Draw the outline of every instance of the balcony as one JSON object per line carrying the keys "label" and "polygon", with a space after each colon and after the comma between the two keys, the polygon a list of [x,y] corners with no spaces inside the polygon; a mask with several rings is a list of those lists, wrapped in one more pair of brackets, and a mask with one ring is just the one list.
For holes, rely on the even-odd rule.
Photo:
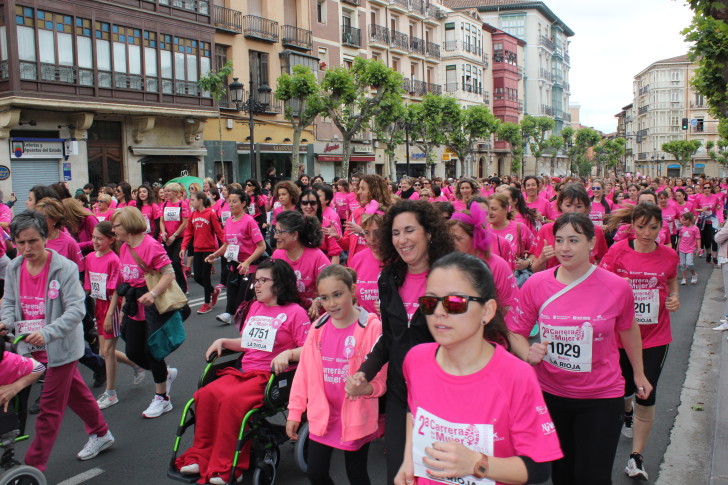
{"label": "balcony", "polygon": [[41,80],[45,81],[65,83],[75,83],[76,79],[75,68],[72,66],[62,66],[44,63],[40,63]]}
{"label": "balcony", "polygon": [[361,0],[341,0],[345,3],[356,6],[361,6]]}
{"label": "balcony", "polygon": [[570,65],[570,56],[567,52],[564,56],[564,60],[566,64]]}
{"label": "balcony", "polygon": [[490,92],[488,91],[484,91],[483,94],[483,101],[485,105],[490,105]]}
{"label": "balcony", "polygon": [[489,61],[490,57],[488,53],[484,52],[483,53],[483,58],[482,56],[484,69],[488,69],[490,64]]}
{"label": "balcony", "polygon": [[639,88],[638,93],[639,96],[641,96],[645,94],[649,91],[649,85]]}
{"label": "balcony", "polygon": [[409,1],[407,0],[390,0],[390,8],[393,10],[397,10],[403,13],[404,13],[408,12],[410,8],[409,5]]}
{"label": "balcony", "polygon": [[409,48],[409,44],[408,35],[397,31],[390,31],[390,46],[391,48],[399,50],[403,52],[407,52]]}
{"label": "balcony", "polygon": [[524,70],[523,66],[518,66],[518,76],[519,80],[523,78],[524,76]]}
{"label": "balcony", "polygon": [[549,82],[551,82],[552,78],[551,73],[548,69],[540,68],[539,71],[539,77],[540,79],[544,79]]}
{"label": "balcony", "polygon": [[252,15],[245,15],[243,18],[243,33],[246,38],[251,38],[273,43],[278,42],[279,38],[279,26],[277,22],[264,18]]}
{"label": "balcony", "polygon": [[444,41],[443,46],[445,51],[450,52],[457,50],[458,46],[458,41],[452,40],[450,41]]}
{"label": "balcony", "polygon": [[440,49],[440,45],[432,42],[427,42],[426,45],[426,56],[435,59],[439,59],[441,58]]}
{"label": "balcony", "polygon": [[389,29],[381,25],[369,24],[369,43],[376,43],[386,45],[390,43]]}
{"label": "balcony", "polygon": [[411,82],[409,78],[406,78],[403,80],[402,89],[407,93],[411,92]]}
{"label": "balcony", "polygon": [[553,110],[552,106],[548,105],[541,105],[540,108],[540,113],[541,115],[552,116],[553,114]]}
{"label": "balcony", "polygon": [[540,36],[540,40],[539,45],[543,46],[552,51],[554,51],[556,47],[554,41],[545,36],[541,35],[543,36]]}
{"label": "balcony", "polygon": [[417,14],[424,16],[426,12],[425,3],[423,0],[410,0],[410,11],[411,11]]}
{"label": "balcony", "polygon": [[423,81],[417,80],[412,80],[411,82],[410,93],[416,96],[424,96],[427,92],[427,83]]}
{"label": "balcony", "polygon": [[213,5],[213,23],[218,30],[238,34],[242,33],[243,27],[242,12],[221,6]]}
{"label": "balcony", "polygon": [[209,15],[209,2],[202,0],[172,0],[170,3],[170,0],[159,0],[159,5],[171,6],[177,8],[194,12],[204,15]]}
{"label": "balcony", "polygon": [[643,106],[638,109],[638,113],[639,115],[646,114],[649,108],[649,105],[644,105],[646,106]]}
{"label": "balcony", "polygon": [[426,89],[428,93],[436,94],[437,95],[441,95],[442,93],[442,86],[438,84],[428,83],[426,83]]}
{"label": "balcony", "polygon": [[[114,73],[113,78],[114,84],[114,88],[121,89],[142,90],[145,84],[144,79],[141,75],[128,74],[122,73]],[[195,83],[195,96],[197,92],[197,87]]]}
{"label": "balcony", "polygon": [[342,25],[342,43],[347,46],[354,47],[361,47],[361,30],[357,28],[347,25]]}
{"label": "balcony", "polygon": [[482,48],[471,43],[463,43],[463,49],[467,52],[469,52],[476,55],[476,56],[481,57],[482,55]]}
{"label": "balcony", "polygon": [[445,86],[445,92],[455,92],[460,91],[470,93],[479,94],[483,93],[482,87],[473,85],[468,83],[447,83]]}
{"label": "balcony", "polygon": [[309,51],[313,48],[312,35],[312,31],[303,29],[289,25],[283,25],[281,28],[281,42],[283,46],[295,48]]}
{"label": "balcony", "polygon": [[410,45],[410,52],[414,54],[418,54],[424,56],[425,54],[425,42],[423,39],[415,37],[411,37],[409,47]]}
{"label": "balcony", "polygon": [[518,110],[519,112],[523,112],[524,110],[524,101],[521,99],[519,99],[518,102]]}

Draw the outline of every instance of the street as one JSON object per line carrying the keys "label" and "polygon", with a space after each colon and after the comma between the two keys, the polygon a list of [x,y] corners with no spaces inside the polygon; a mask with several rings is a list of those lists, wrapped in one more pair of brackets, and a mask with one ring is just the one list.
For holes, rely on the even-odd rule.
{"label": "street", "polygon": [[[131,368],[120,366],[117,389],[120,403],[104,411],[116,440],[113,447],[96,458],[85,462],[77,460],[76,455],[88,439],[79,420],[70,410],[66,415],[46,472],[49,484],[74,485],[82,483],[90,485],[163,483],[176,483],[166,478],[166,471],[170,457],[176,428],[185,403],[194,392],[198,378],[204,366],[203,355],[208,345],[216,338],[234,336],[233,326],[223,326],[215,320],[215,315],[223,311],[225,302],[223,296],[214,311],[203,316],[194,313],[201,304],[202,290],[190,279],[190,297],[193,314],[186,323],[187,342],[168,359],[168,364],[180,370],[172,391],[173,411],[159,418],[151,420],[144,419],[141,414],[153,396],[153,384],[150,372],[140,386],[131,385]],[[673,340],[660,381],[656,418],[649,445],[644,455],[651,483],[656,479],[662,457],[669,442],[670,431],[673,425],[687,366],[693,332],[711,268],[701,259],[697,263],[700,278],[698,285],[680,286],[681,309],[672,318]],[[283,485],[296,485],[309,483],[293,463],[293,446],[287,442],[281,448],[282,456],[276,483]],[[369,470],[372,483],[383,484],[385,479],[383,441],[377,439],[370,448]],[[631,442],[622,436],[615,461],[613,479],[616,484],[635,483],[624,475],[623,470],[631,449]],[[335,483],[347,483],[343,462],[340,456],[333,459],[332,474]],[[191,440],[192,430],[188,430],[180,449],[185,450]],[[18,455],[22,458],[28,446],[28,442],[18,445]],[[80,368],[87,382],[93,382],[89,370]],[[28,430],[33,435],[35,416],[30,416]],[[243,483],[251,483],[252,473],[247,473]],[[92,389],[95,395],[100,395],[103,389]],[[39,392],[35,386],[33,397]],[[118,346],[123,350],[123,342]]]}

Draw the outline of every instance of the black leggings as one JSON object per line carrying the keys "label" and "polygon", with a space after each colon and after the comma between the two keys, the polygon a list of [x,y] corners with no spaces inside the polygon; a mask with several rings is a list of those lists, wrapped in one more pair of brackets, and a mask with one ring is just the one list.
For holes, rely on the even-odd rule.
{"label": "black leggings", "polygon": [[240,304],[244,301],[250,300],[255,296],[254,291],[251,287],[254,273],[250,273],[248,276],[240,275],[237,269],[238,263],[234,261],[229,265],[227,287],[227,293],[226,312],[233,316]]}
{"label": "black leggings", "polygon": [[624,409],[624,401],[622,397],[598,399],[575,399],[556,396],[544,392],[544,398],[555,426],[564,456],[565,457],[552,463],[552,485],[610,485],[613,465],[622,425]]}
{"label": "black leggings", "polygon": [[211,273],[212,265],[206,262],[205,263],[205,258],[213,253],[210,252],[195,252],[193,258],[193,270],[195,282],[202,286],[204,290],[204,299],[205,303],[210,303],[211,299],[211,295],[214,290],[211,281]]}
{"label": "black leggings", "polygon": [[[308,447],[308,478],[313,485],[334,485],[329,473],[332,454],[334,448],[314,441],[309,438]],[[365,443],[359,450],[353,451],[344,451],[345,465],[347,476],[351,485],[370,485],[367,466],[368,459],[369,443]]]}
{"label": "black leggings", "polygon": [[[385,437],[387,476],[387,484],[392,485],[404,459],[404,452],[406,437],[406,417],[407,409],[405,404],[391,392],[387,392],[385,396]],[[388,379],[387,383],[388,387],[390,383]]]}
{"label": "black leggings", "polygon": [[170,257],[175,274],[175,279],[183,292],[187,292],[187,281],[182,266],[182,262],[180,259],[179,254],[181,250],[182,238],[175,238],[173,243],[170,245],[163,244],[168,256]]}
{"label": "black leggings", "polygon": [[711,223],[705,223],[700,231],[701,235],[701,245],[706,251],[710,251],[714,252],[717,257],[717,244],[714,239],[715,233],[716,235],[716,230]]}
{"label": "black leggings", "polygon": [[152,371],[153,377],[155,383],[162,383],[166,381],[167,375],[167,366],[165,360],[157,361],[152,357],[147,346],[147,327],[144,321],[139,321],[133,320],[125,315],[122,322],[122,336],[126,343],[125,349],[127,357],[141,368]]}
{"label": "black leggings", "polygon": [[[667,356],[669,345],[664,345],[655,347],[647,348],[642,350],[644,372],[647,379],[653,387],[653,390],[646,400],[635,397],[635,401],[642,406],[655,406],[656,400],[657,384]],[[625,382],[625,398],[631,397],[636,391],[633,375],[633,370],[630,362],[624,349],[619,349],[620,355],[620,365]]]}

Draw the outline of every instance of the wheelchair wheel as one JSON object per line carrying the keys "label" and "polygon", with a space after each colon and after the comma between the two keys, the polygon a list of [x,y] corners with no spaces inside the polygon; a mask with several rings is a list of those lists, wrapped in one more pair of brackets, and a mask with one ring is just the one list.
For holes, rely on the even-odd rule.
{"label": "wheelchair wheel", "polygon": [[309,436],[309,425],[307,421],[301,425],[298,431],[298,440],[294,446],[294,462],[301,472],[307,473],[308,450]]}
{"label": "wheelchair wheel", "polygon": [[276,469],[280,459],[280,453],[279,448],[276,447],[267,449],[261,465],[257,466],[254,472],[252,481],[253,485],[273,485],[276,478]]}
{"label": "wheelchair wheel", "polygon": [[0,475],[0,485],[47,485],[46,479],[43,473],[36,468],[30,466],[22,465],[10,469],[1,474]]}

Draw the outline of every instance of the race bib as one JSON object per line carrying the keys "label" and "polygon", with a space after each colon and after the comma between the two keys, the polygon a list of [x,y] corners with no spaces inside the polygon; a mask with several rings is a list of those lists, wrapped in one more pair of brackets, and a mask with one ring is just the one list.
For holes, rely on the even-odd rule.
{"label": "race bib", "polygon": [[220,213],[222,225],[224,226],[226,222],[231,216],[231,212],[229,211],[221,211],[221,213]]}
{"label": "race bib", "polygon": [[658,324],[659,306],[659,289],[633,289],[635,301],[634,305],[636,321],[640,324]]}
{"label": "race bib", "polygon": [[250,216],[255,216],[256,212],[256,207],[254,203],[252,201],[251,203],[247,208]]}
{"label": "race bib", "polygon": [[541,342],[548,341],[548,351],[543,361],[563,370],[573,372],[592,372],[593,327],[588,321],[580,327],[553,326],[541,324],[540,329]]}
{"label": "race bib", "polygon": [[163,215],[165,221],[170,222],[181,221],[181,207],[165,207]]}
{"label": "race bib", "polygon": [[244,328],[242,334],[242,348],[260,350],[267,352],[272,352],[274,347],[276,334],[281,325],[286,321],[287,317],[284,312],[275,317],[254,316],[249,319]]}
{"label": "race bib", "polygon": [[90,296],[95,299],[107,300],[107,283],[108,275],[103,273],[89,272],[89,278],[91,290]]}
{"label": "race bib", "polygon": [[150,233],[151,231],[150,221],[147,216],[145,216],[146,226],[145,234],[146,233]]}
{"label": "race bib", "polygon": [[100,222],[102,222],[106,220],[106,217],[104,216],[97,216],[97,220]]}
{"label": "race bib", "polygon": [[412,434],[414,469],[414,475],[441,483],[466,484],[494,484],[494,481],[486,478],[478,479],[469,475],[465,478],[437,478],[427,474],[427,469],[434,469],[424,464],[423,459],[426,455],[425,448],[430,447],[436,442],[456,441],[469,449],[482,453],[488,456],[493,456],[493,446],[494,438],[493,425],[487,424],[471,424],[453,423],[440,418],[418,407]]}
{"label": "race bib", "polygon": [[230,261],[234,261],[238,262],[239,246],[239,245],[232,244],[228,244],[224,256],[226,260]]}
{"label": "race bib", "polygon": [[[45,319],[37,319],[33,320],[23,320],[15,322],[16,335],[32,333],[33,332],[39,331],[45,327],[46,323]],[[17,345],[17,353],[20,355],[27,355],[36,352],[45,351],[46,347],[42,346],[39,347],[28,344],[23,340]]]}

